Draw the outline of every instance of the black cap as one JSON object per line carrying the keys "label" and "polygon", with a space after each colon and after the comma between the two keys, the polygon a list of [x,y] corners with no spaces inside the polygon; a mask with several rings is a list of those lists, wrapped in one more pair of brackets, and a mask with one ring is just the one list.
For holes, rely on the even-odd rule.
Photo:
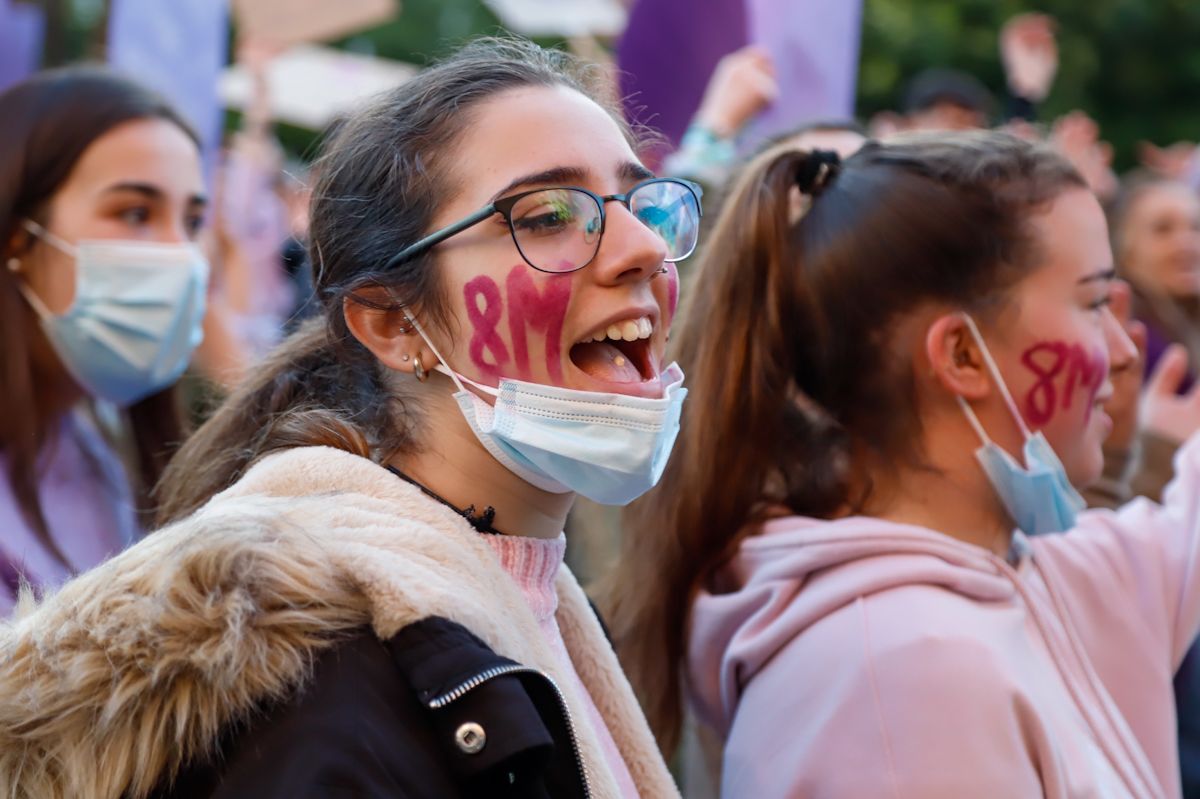
{"label": "black cap", "polygon": [[991,93],[978,79],[967,73],[955,70],[943,69],[929,69],[920,73],[909,82],[904,98],[904,113],[912,113],[929,109],[941,103],[951,103],[990,116],[994,102]]}

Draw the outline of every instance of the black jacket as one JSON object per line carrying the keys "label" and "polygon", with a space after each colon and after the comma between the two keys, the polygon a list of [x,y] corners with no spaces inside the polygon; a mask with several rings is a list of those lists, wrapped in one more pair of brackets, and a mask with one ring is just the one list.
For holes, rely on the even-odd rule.
{"label": "black jacket", "polygon": [[299,694],[274,703],[223,736],[217,755],[208,762],[194,765],[152,794],[153,799],[317,799],[496,797],[588,797],[588,792],[570,721],[557,687],[544,675],[498,655],[463,626],[437,617],[413,623],[385,642],[367,628],[323,654],[315,661],[313,677]]}

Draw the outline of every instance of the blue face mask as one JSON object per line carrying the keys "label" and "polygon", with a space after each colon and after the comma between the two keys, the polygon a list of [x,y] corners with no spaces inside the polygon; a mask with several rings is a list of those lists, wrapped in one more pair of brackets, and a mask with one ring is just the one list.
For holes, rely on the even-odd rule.
{"label": "blue face mask", "polygon": [[982,442],[976,456],[1003,505],[1019,529],[1029,535],[1067,531],[1075,525],[1076,514],[1086,506],[1086,502],[1069,481],[1063,465],[1041,432],[1033,433],[1027,427],[973,319],[964,315],[969,328],[981,350],[985,362],[1006,404],[1021,430],[1025,440],[1023,449],[1024,467],[988,437],[974,412],[961,396],[956,399]]}
{"label": "blue face mask", "polygon": [[209,267],[201,252],[192,244],[161,244],[130,241],[92,241],[73,246],[27,219],[25,229],[76,260],[75,297],[71,307],[62,315],[53,314],[23,282],[18,285],[40,319],[41,325],[57,355],[77,383],[91,395],[124,407],[170,385],[179,378],[201,340]]}
{"label": "blue face mask", "polygon": [[[687,394],[681,369],[674,363],[663,372],[664,397],[651,399],[616,394],[588,392],[502,378],[498,389],[472,382],[450,369],[414,318],[408,318],[441,363],[435,368],[452,378],[458,389],[454,396],[468,424],[480,442],[497,461],[530,484],[552,493],[575,492],[601,504],[624,505],[645,493],[657,483],[664,471],[678,432],[682,404]],[[464,382],[495,398],[493,406],[465,387]]]}

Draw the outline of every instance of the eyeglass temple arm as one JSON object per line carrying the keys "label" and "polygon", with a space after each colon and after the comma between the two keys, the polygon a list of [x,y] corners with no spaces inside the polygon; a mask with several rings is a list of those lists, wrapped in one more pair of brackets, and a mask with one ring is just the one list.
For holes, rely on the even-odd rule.
{"label": "eyeglass temple arm", "polygon": [[388,271],[417,256],[447,239],[476,225],[490,217],[498,211],[493,203],[465,218],[433,233],[408,246],[388,260],[384,267],[384,271]]}

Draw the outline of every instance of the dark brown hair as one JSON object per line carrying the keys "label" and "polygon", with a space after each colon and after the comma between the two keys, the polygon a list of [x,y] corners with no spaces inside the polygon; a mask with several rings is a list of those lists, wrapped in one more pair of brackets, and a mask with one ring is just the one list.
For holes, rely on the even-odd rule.
{"label": "dark brown hair", "polygon": [[1068,188],[1086,186],[1069,164],[1054,152],[1001,133],[978,132],[959,134],[913,134],[884,145],[871,143],[830,172],[807,211],[795,222],[788,193],[813,175],[813,155],[786,147],[762,154],[740,176],[708,242],[681,329],[673,336],[690,391],[673,457],[659,486],[631,507],[624,536],[619,585],[610,592],[610,618],[618,645],[664,752],[677,741],[681,708],[679,670],[686,651],[689,606],[699,586],[769,514],[783,512],[828,519],[861,508],[871,490],[862,477],[880,464],[922,460],[917,448],[920,430],[910,366],[891,344],[896,324],[921,305],[939,303],[983,313],[1037,263],[1036,246],[1025,224],[1029,214]]}
{"label": "dark brown hair", "polygon": [[[296,331],[178,452],[159,489],[162,523],[185,515],[237,480],[252,463],[269,452],[289,447],[324,444],[380,461],[415,445],[412,431],[419,412],[411,395],[349,332],[342,310],[345,299],[396,311],[402,302],[416,306],[426,322],[447,329],[446,307],[432,253],[388,271],[382,269],[390,257],[426,234],[437,209],[455,189],[453,163],[456,141],[470,125],[478,105],[502,92],[525,87],[566,86],[597,100],[603,73],[580,65],[571,56],[517,39],[483,38],[470,43],[447,60],[426,69],[343,124],[327,144],[314,170],[319,174],[311,205],[310,258],[323,312]],[[368,286],[384,286],[398,302],[382,307],[357,292]]]}
{"label": "dark brown hair", "polygon": [[[194,141],[198,140],[189,126],[160,96],[103,68],[88,66],[45,71],[0,93],[0,262],[23,254],[9,249],[22,220],[28,217],[52,229],[53,221],[47,218],[52,200],[90,144],[120,124],[141,119],[163,119],[175,124]],[[53,417],[64,409],[51,396],[50,380],[38,371],[34,350],[50,351],[36,317],[20,293],[18,276],[0,267],[0,337],[5,351],[0,369],[0,449],[7,461],[9,482],[23,515],[49,552],[66,562],[50,534],[37,492],[37,460],[52,434]],[[182,417],[173,387],[146,398],[126,410],[137,458],[134,486],[144,509],[149,489],[157,482],[173,447],[183,439]]]}

